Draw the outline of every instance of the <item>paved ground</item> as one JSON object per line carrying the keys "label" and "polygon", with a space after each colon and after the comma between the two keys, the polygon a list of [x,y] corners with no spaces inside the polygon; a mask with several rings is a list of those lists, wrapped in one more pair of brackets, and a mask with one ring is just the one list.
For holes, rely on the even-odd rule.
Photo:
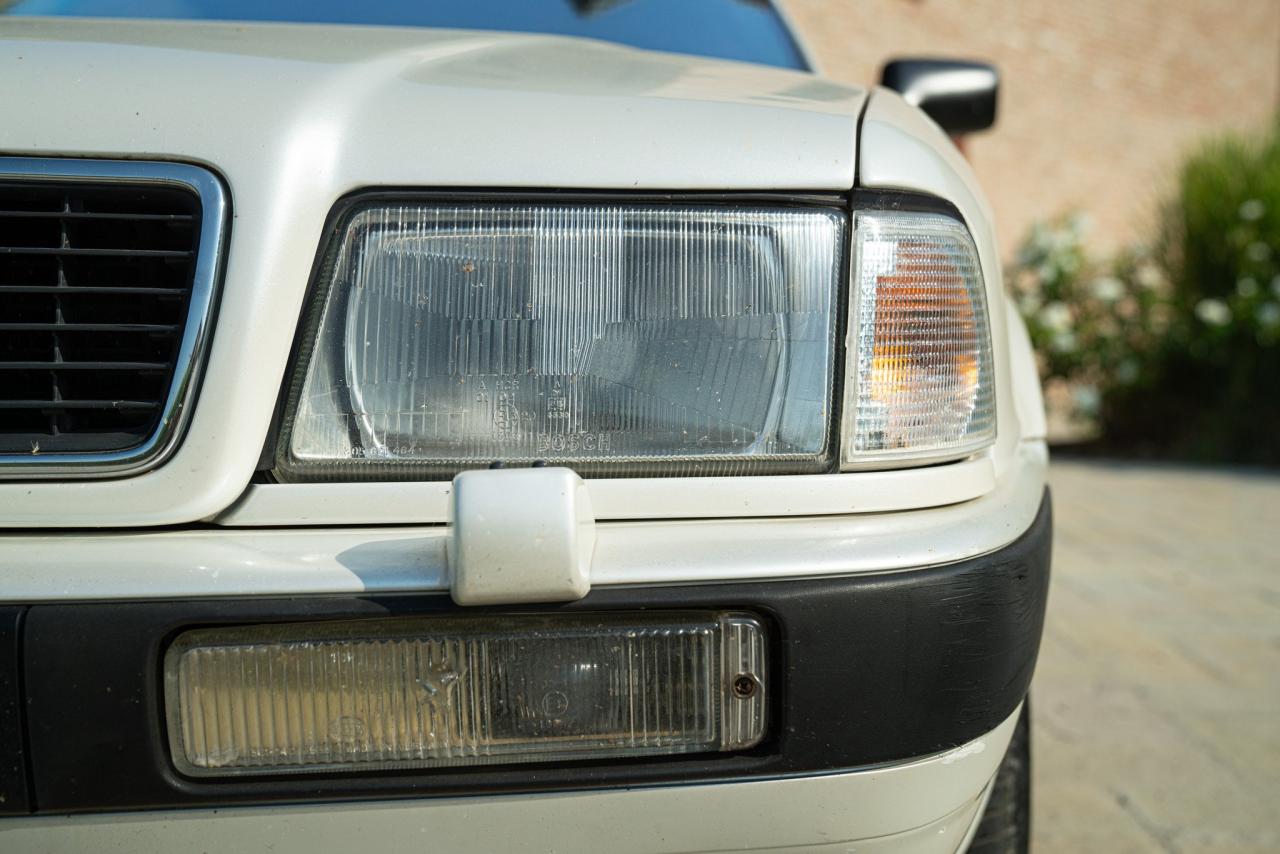
{"label": "paved ground", "polygon": [[1048,622],[1034,688],[1035,854],[1066,852],[1280,852],[1280,476],[1165,466],[1068,462],[1055,465],[1051,474],[1056,510],[1056,545]]}

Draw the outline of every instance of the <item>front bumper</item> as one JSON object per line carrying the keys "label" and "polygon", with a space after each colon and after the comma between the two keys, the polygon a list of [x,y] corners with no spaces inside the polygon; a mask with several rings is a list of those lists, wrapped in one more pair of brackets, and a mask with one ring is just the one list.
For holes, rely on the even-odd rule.
{"label": "front bumper", "polygon": [[1052,510],[1046,493],[1033,523],[1013,544],[977,558],[922,569],[757,582],[597,588],[579,603],[523,609],[547,611],[725,608],[755,612],[772,626],[773,707],[767,740],[747,752],[654,759],[207,780],[188,779],[175,772],[165,737],[160,661],[175,633],[193,626],[441,613],[457,609],[446,595],[154,600],[0,606],[0,795],[0,846],[7,850],[108,850],[113,839],[127,850],[246,850],[270,841],[280,851],[367,847],[373,839],[394,851],[427,835],[444,850],[735,850],[873,842],[867,850],[956,850],[980,814],[987,786],[1003,754],[1035,666],[1047,595]]}
{"label": "front bumper", "polygon": [[92,812],[418,797],[467,797],[482,794],[524,794],[837,774],[934,755],[984,737],[1015,712],[1029,685],[1038,649],[1047,592],[1051,515],[1047,493],[1034,522],[1016,541],[994,553],[946,565],[905,571],[777,581],[674,586],[598,588],[578,603],[526,610],[575,611],[626,609],[725,608],[755,612],[772,625],[773,721],[766,741],[749,751],[645,760],[281,776],[212,781],[179,776],[168,754],[161,686],[162,653],[177,632],[195,626],[444,613],[457,609],[446,595],[53,603],[0,609],[7,632],[0,630],[1,708],[0,743],[2,810],[11,814]]}

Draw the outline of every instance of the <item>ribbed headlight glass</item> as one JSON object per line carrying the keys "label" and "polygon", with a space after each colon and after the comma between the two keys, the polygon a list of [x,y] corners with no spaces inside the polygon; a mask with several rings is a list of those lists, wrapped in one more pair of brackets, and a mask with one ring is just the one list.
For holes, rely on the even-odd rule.
{"label": "ribbed headlight glass", "polygon": [[855,223],[854,279],[850,310],[842,463],[847,467],[886,462],[929,462],[962,456],[993,443],[995,437],[996,415],[990,327],[980,262],[969,231],[957,220],[941,214],[905,212],[858,212]]}
{"label": "ribbed headlight glass", "polygon": [[276,471],[285,480],[446,478],[463,467],[540,461],[573,465],[585,473],[690,474],[821,471],[832,464],[831,393],[836,349],[835,318],[848,215],[836,208],[589,204],[363,204],[347,215],[321,275],[321,302],[303,347],[305,371],[294,380]]}

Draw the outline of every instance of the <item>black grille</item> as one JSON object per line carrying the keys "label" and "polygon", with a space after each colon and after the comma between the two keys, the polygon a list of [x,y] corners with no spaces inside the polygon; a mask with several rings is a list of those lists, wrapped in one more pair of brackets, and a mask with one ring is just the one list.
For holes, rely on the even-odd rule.
{"label": "black grille", "polygon": [[168,398],[192,290],[200,221],[200,200],[195,193],[167,186],[54,182],[42,183],[0,181],[0,453],[33,455],[122,451],[142,445],[157,429]]}

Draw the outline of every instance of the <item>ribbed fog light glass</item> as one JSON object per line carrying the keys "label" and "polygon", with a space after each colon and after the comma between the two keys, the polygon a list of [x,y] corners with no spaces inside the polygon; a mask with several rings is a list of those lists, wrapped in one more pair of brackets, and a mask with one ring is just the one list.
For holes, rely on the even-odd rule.
{"label": "ribbed fog light glass", "polygon": [[171,750],[178,769],[192,776],[327,770],[446,766],[739,750],[756,744],[764,735],[767,683],[764,628],[750,616],[730,613],[658,612],[642,615],[538,616],[444,619],[424,618],[192,630],[178,637],[165,657],[165,686]]}
{"label": "ribbed fog light glass", "polygon": [[859,212],[855,218],[854,282],[850,311],[848,366],[843,432],[843,464],[847,467],[888,461],[927,462],[964,456],[995,441],[996,414],[990,331],[983,278],[975,246],[964,224],[948,216],[924,213]]}
{"label": "ribbed fog light glass", "polygon": [[408,479],[452,476],[460,468],[541,461],[570,464],[583,473],[719,473],[826,470],[831,460],[830,401],[834,367],[835,306],[848,214],[834,208],[757,208],[669,205],[376,205],[356,209],[340,226],[340,240],[322,275],[321,312],[302,352],[309,360],[294,385],[276,472],[285,480]]}

